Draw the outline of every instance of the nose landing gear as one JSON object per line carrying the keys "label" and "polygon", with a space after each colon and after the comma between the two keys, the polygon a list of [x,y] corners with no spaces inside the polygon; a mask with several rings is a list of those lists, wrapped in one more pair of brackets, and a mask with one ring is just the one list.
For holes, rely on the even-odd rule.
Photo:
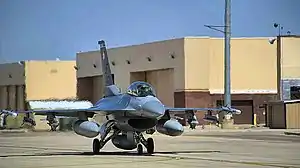
{"label": "nose landing gear", "polygon": [[137,150],[138,154],[141,154],[139,155],[143,154],[143,147],[144,145],[147,150],[148,155],[149,154],[153,154],[154,152],[154,142],[153,138],[149,138],[146,140],[142,134],[143,133],[138,133],[137,137],[137,141],[140,142],[137,146]]}
{"label": "nose landing gear", "polygon": [[99,139],[95,138],[93,141],[93,154],[99,154],[100,148],[100,143]]}
{"label": "nose landing gear", "polygon": [[[98,138],[95,138],[93,141],[93,154],[99,154],[100,150],[101,149],[105,146],[104,145],[114,137],[120,133],[120,130],[114,129],[113,128],[114,125],[113,124],[109,126],[108,126],[106,130],[104,135],[100,137],[100,141]],[[112,134],[108,136],[108,135],[111,130],[112,129],[113,129],[113,133]]]}
{"label": "nose landing gear", "polygon": [[148,154],[153,154],[154,152],[154,140],[152,138],[148,138],[147,141],[147,150]]}

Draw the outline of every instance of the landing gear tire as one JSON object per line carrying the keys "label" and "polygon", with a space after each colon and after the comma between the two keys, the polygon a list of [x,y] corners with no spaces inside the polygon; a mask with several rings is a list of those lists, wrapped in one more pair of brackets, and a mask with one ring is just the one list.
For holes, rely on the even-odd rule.
{"label": "landing gear tire", "polygon": [[93,141],[93,154],[99,154],[100,148],[100,143],[99,139],[95,138]]}
{"label": "landing gear tire", "polygon": [[137,151],[139,155],[143,154],[143,148],[142,144],[138,144],[137,149]]}
{"label": "landing gear tire", "polygon": [[153,154],[154,152],[154,140],[152,138],[148,138],[147,141],[147,153],[149,154]]}

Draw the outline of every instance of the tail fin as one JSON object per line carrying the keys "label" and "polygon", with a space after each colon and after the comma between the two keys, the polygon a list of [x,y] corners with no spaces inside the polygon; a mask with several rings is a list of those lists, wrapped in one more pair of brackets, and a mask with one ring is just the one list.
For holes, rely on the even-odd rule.
{"label": "tail fin", "polygon": [[114,82],[112,76],[110,67],[108,57],[106,46],[104,40],[100,40],[102,41],[98,41],[98,43],[100,46],[101,60],[102,66],[103,78],[105,86],[115,85],[114,84]]}
{"label": "tail fin", "polygon": [[119,89],[114,83],[113,78],[110,67],[107,51],[106,46],[104,40],[100,40],[102,41],[98,41],[98,43],[100,46],[101,59],[102,67],[103,78],[104,86],[104,97],[114,96],[117,95],[121,94],[120,90]]}

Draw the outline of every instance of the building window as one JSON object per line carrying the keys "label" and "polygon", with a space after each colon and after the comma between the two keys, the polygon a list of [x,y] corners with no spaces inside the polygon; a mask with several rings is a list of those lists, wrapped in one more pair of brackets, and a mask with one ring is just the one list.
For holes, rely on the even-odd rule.
{"label": "building window", "polygon": [[300,99],[300,86],[294,86],[290,87],[290,90],[291,100]]}

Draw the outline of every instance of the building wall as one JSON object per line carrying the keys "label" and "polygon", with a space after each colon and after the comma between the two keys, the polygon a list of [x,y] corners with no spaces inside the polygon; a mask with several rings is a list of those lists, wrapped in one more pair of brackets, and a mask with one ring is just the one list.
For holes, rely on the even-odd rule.
{"label": "building wall", "polygon": [[[223,39],[203,37],[189,37],[181,39],[176,39],[157,42],[139,45],[109,49],[108,51],[110,62],[114,62],[115,66],[111,65],[112,71],[115,75],[115,82],[124,92],[132,80],[130,76],[130,72],[141,72],[166,69],[170,68],[174,68],[174,91],[209,91],[213,94],[218,94],[223,93],[224,67],[224,48]],[[232,92],[237,94],[242,93],[267,93],[276,94],[276,81],[277,77],[276,72],[276,45],[270,45],[267,38],[232,38],[231,47],[231,76]],[[83,52],[77,54],[77,78],[81,78],[91,76],[98,76],[102,74],[101,69],[100,55],[99,51],[93,51],[91,52]],[[170,53],[174,53],[176,59],[170,59]],[[152,61],[147,61],[147,57],[151,57]],[[126,64],[126,60],[130,60],[130,64]]]}
{"label": "building wall", "polygon": [[210,55],[210,51],[211,39],[206,37],[202,38],[196,38],[190,37],[192,38],[185,38],[184,44],[184,48],[185,74],[185,79],[184,77],[185,85],[184,90],[194,91],[205,90],[207,91],[210,87],[209,75],[210,75],[209,63],[211,54]]}
{"label": "building wall", "polygon": [[[184,75],[184,68],[183,64],[184,54],[183,46],[184,40],[182,39],[176,39],[174,40],[170,40],[151,43],[140,45],[108,49],[108,53],[110,62],[114,62],[115,66],[111,65],[112,73],[116,74],[115,75],[115,81],[122,90],[126,90],[130,82],[130,72],[144,71],[148,71],[161,69],[174,68],[175,73],[177,74],[174,80],[175,88],[180,89],[184,88],[184,80],[182,80]],[[99,51],[93,51],[87,52],[77,53],[77,78],[80,78],[90,76],[97,76],[102,74],[101,65],[100,55]],[[170,53],[174,53],[176,59],[172,59]],[[151,62],[147,61],[147,57],[151,57]],[[127,64],[126,60],[130,61],[130,64]],[[92,65],[96,63],[96,68]]]}
{"label": "building wall", "polygon": [[287,79],[300,79],[300,36],[297,36],[293,37],[282,37],[281,47],[282,59],[282,78]]}
{"label": "building wall", "polygon": [[299,49],[300,43],[300,36],[294,36],[290,37],[281,37],[281,46],[279,51],[277,52],[281,52],[282,60],[281,59],[282,66],[281,77],[282,75],[281,85],[282,83],[283,100],[290,100],[291,98],[291,87],[296,86],[300,87],[300,47]]}
{"label": "building wall", "polygon": [[76,98],[76,89],[77,91],[76,82],[76,71],[73,67],[76,65],[75,61],[29,61],[25,63],[26,87],[26,100],[32,100],[55,99],[59,99]]}
{"label": "building wall", "polygon": [[[231,85],[233,93],[240,93],[245,91],[255,93],[276,93],[277,88],[276,83],[277,79],[276,70],[276,45],[270,45],[268,42],[268,38],[233,38],[231,42]],[[218,92],[223,91],[224,85],[224,40],[220,39],[213,39],[211,44],[210,71],[210,92]]]}
{"label": "building wall", "polygon": [[20,63],[9,63],[5,64],[0,64],[0,109],[15,109],[19,106],[21,109],[23,106],[24,96],[22,95],[24,91],[25,80],[24,71],[24,65]]}
{"label": "building wall", "polygon": [[25,83],[24,68],[24,64],[14,63],[8,63],[4,64],[0,64],[0,84],[1,86],[14,85],[24,85]]}
{"label": "building wall", "polygon": [[[75,64],[75,61],[26,61],[26,62],[3,64],[0,65],[0,109],[22,110],[26,109],[26,101],[30,100],[34,100],[49,99],[53,98],[57,99],[74,98],[76,97],[76,72],[74,68]],[[19,128],[23,122],[24,115],[19,115],[17,118],[7,117],[7,128]],[[37,123],[36,129],[45,128],[49,128],[46,122],[40,122],[40,118],[45,118],[45,116],[34,116]]]}
{"label": "building wall", "polygon": [[[182,90],[185,84],[183,79],[184,77],[184,39],[177,39],[173,40],[170,40],[126,47],[108,49],[108,53],[112,71],[114,75],[115,82],[124,93],[132,81],[142,80],[148,82],[154,86],[159,97],[168,105],[173,106],[174,102],[173,95],[174,90]],[[100,55],[99,51],[93,51],[91,52],[77,53],[77,68],[78,88],[82,91],[78,91],[78,97],[81,99],[88,99],[94,102],[98,99],[102,97],[102,86],[102,80],[98,77],[102,75]],[[98,94],[88,92],[89,88],[94,88]],[[86,77],[91,77],[94,82],[91,84]],[[113,61],[116,65],[111,65]],[[150,62],[147,57],[151,58]],[[129,65],[127,61],[131,61]],[[93,94],[88,96],[88,93]],[[168,89],[164,89],[168,86]]]}
{"label": "building wall", "polygon": [[[116,83],[124,92],[130,83],[136,80],[143,80],[152,84],[158,92],[158,97],[171,106],[180,107],[211,107],[216,106],[216,101],[225,99],[223,95],[224,65],[224,46],[223,39],[203,37],[185,37],[187,38],[169,40],[139,45],[109,49],[108,52],[110,61],[116,64],[111,66],[114,75]],[[274,100],[277,93],[277,75],[276,71],[277,67],[276,56],[277,50],[276,45],[270,45],[267,38],[232,38],[231,45],[231,87],[233,95],[232,98],[235,103],[239,100],[245,101],[243,107],[247,110],[246,117],[253,116],[254,112],[258,115],[261,122],[264,122],[262,111],[257,107],[265,101]],[[88,76],[93,78],[102,74],[100,62],[100,54],[99,51],[77,53],[77,63],[78,69],[77,73],[78,81],[83,79]],[[86,85],[85,90],[89,88],[96,88],[97,86]],[[147,59],[148,55],[152,60],[150,63]],[[130,60],[130,64],[126,64],[126,60]],[[169,57],[173,53],[174,59]]]}

